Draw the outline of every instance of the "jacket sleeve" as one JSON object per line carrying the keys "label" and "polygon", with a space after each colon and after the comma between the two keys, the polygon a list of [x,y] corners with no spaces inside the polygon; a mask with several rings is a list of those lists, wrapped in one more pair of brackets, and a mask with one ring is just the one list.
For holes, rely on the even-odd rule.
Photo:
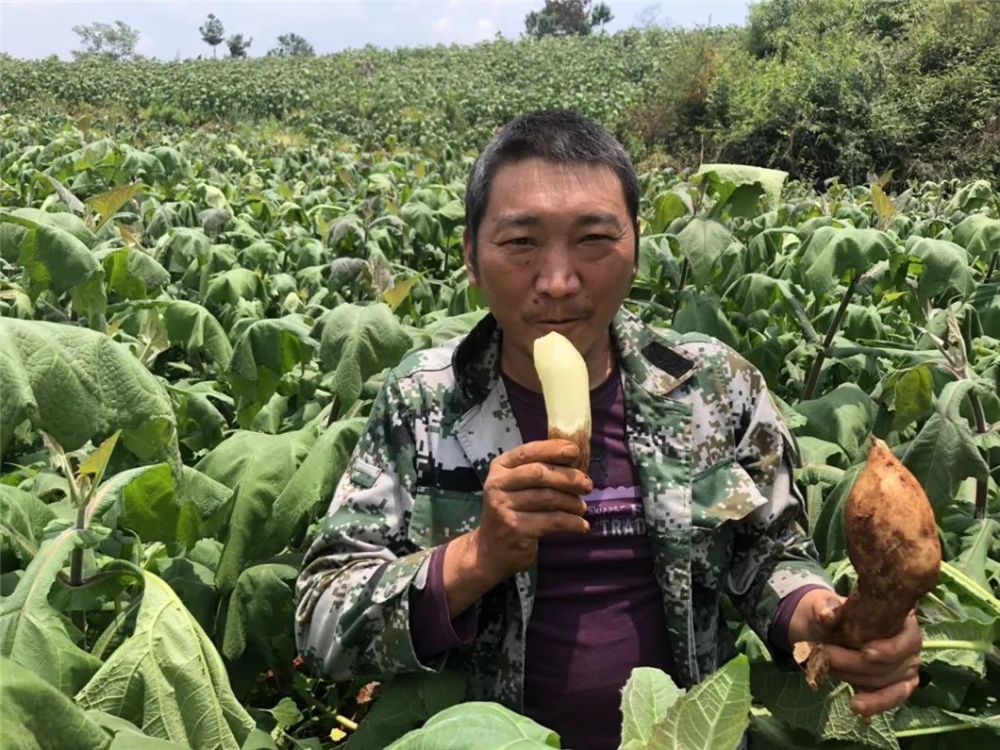
{"label": "jacket sleeve", "polygon": [[415,654],[410,631],[410,591],[425,584],[432,549],[420,550],[407,537],[415,477],[415,453],[411,414],[396,376],[390,374],[374,403],[369,421],[347,468],[337,486],[327,514],[305,558],[297,583],[296,636],[298,648],[313,671],[335,681],[361,677],[384,677],[398,672],[437,671],[444,664],[444,656],[432,664],[422,663]]}
{"label": "jacket sleeve", "polygon": [[768,391],[762,375],[744,359],[734,370],[730,383],[733,411],[736,461],[751,479],[764,502],[736,524],[732,563],[727,579],[727,593],[762,640],[767,644],[769,629],[782,599],[804,585],[815,584],[831,587],[812,540],[805,531],[806,517],[804,499],[792,480],[792,469],[797,451],[794,439]]}

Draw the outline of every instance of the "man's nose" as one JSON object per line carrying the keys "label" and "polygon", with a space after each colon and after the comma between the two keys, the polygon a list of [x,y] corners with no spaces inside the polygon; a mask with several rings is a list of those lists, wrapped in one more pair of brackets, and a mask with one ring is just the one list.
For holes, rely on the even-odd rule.
{"label": "man's nose", "polygon": [[543,254],[535,282],[535,289],[538,294],[556,298],[575,296],[581,290],[581,282],[576,270],[574,259],[570,248],[564,246],[547,248]]}

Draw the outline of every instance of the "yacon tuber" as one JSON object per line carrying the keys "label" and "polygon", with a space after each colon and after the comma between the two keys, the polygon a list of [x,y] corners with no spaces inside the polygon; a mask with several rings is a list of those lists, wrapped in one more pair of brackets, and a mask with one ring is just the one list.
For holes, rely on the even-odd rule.
{"label": "yacon tuber", "polygon": [[[845,536],[849,556],[858,576],[857,585],[842,606],[840,616],[829,642],[856,649],[871,640],[889,638],[899,633],[908,614],[916,605],[919,599],[936,585],[941,562],[941,551],[933,510],[919,482],[896,458],[885,442],[872,435],[866,463],[849,494],[845,510]],[[807,657],[807,677],[812,685],[826,675],[826,660],[821,648],[796,645],[796,658]]]}
{"label": "yacon tuber", "polygon": [[591,415],[590,408],[589,376],[586,364],[576,348],[565,336],[553,331],[534,341],[533,356],[535,367],[542,386],[548,421],[548,437],[567,439],[577,444],[579,452],[575,467],[586,473],[590,462]]}

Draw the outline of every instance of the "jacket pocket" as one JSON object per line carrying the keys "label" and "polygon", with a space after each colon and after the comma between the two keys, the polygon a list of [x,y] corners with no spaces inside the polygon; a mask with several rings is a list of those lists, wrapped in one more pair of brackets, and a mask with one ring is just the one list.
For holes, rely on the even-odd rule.
{"label": "jacket pocket", "polygon": [[732,560],[735,525],[768,502],[745,469],[733,459],[719,463],[696,476],[692,483],[692,574],[696,583],[709,588],[717,588],[721,582],[721,578],[730,567]]}
{"label": "jacket pocket", "polygon": [[482,491],[470,492],[440,489],[435,487],[419,487],[414,491],[412,508],[408,531],[408,539],[418,546],[426,548],[439,545],[473,529],[479,524],[482,508]]}

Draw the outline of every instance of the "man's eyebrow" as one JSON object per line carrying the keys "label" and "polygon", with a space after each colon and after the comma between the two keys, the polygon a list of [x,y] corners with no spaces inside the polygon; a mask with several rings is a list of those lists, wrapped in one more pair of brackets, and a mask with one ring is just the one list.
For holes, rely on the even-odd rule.
{"label": "man's eyebrow", "polygon": [[[499,230],[510,228],[529,228],[539,226],[542,222],[538,216],[531,214],[509,214],[498,217],[494,223],[494,229]],[[579,217],[573,222],[574,226],[581,227],[597,224],[612,224],[618,227],[622,227],[620,219],[617,215],[611,212],[604,212],[598,211],[585,214]]]}
{"label": "man's eyebrow", "polygon": [[577,226],[587,226],[595,224],[601,224],[608,223],[621,227],[622,225],[619,218],[616,214],[609,212],[591,212],[580,217],[573,223]]}
{"label": "man's eyebrow", "polygon": [[528,228],[538,226],[541,222],[540,217],[530,214],[509,214],[502,215],[495,220],[494,225],[494,230],[501,230],[509,228]]}

